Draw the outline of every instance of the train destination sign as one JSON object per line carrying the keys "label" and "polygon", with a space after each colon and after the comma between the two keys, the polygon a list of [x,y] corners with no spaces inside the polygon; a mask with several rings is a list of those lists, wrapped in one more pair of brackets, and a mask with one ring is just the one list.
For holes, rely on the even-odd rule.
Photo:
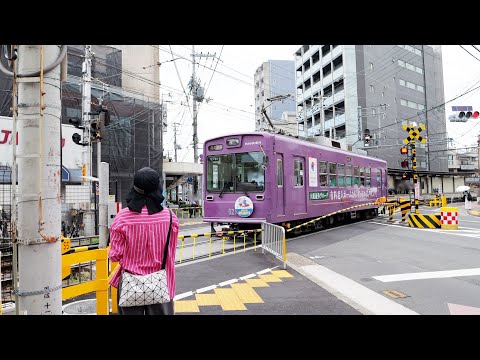
{"label": "train destination sign", "polygon": [[329,191],[316,191],[312,192],[309,192],[309,200],[324,200],[329,199]]}

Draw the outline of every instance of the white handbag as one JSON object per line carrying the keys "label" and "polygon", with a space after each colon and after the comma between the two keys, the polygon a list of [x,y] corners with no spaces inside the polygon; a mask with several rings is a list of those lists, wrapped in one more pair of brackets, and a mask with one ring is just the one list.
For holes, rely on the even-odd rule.
{"label": "white handbag", "polygon": [[122,270],[119,301],[118,302],[118,306],[125,307],[151,305],[154,304],[166,303],[171,301],[168,288],[167,275],[165,268],[168,252],[172,220],[172,214],[170,210],[170,222],[161,270],[147,275],[136,275]]}

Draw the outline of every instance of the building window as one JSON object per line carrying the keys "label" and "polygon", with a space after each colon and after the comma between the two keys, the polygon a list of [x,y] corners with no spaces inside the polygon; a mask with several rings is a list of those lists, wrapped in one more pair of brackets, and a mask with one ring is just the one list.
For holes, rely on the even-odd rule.
{"label": "building window", "polygon": [[371,62],[369,63],[370,67],[370,70],[373,70],[374,68],[373,63]]}
{"label": "building window", "polygon": [[370,93],[374,93],[374,86],[372,85],[370,85]]}
{"label": "building window", "polygon": [[383,93],[382,91],[381,96],[384,97],[384,92]]}
{"label": "building window", "polygon": [[403,79],[399,79],[399,84],[402,86],[406,86],[406,84],[404,80]]}

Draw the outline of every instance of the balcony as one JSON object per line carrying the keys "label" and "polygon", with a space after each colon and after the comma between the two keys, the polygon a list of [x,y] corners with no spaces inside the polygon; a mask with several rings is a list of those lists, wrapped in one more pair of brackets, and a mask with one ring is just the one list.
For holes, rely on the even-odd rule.
{"label": "balcony", "polygon": [[312,95],[312,87],[311,87],[307,89],[303,92],[303,95],[302,95],[304,99],[307,99],[311,97]]}
{"label": "balcony", "polygon": [[333,81],[339,80],[338,79],[343,77],[344,74],[343,73],[344,68],[343,65],[335,70],[334,69],[333,76]]}
{"label": "balcony", "polygon": [[327,64],[331,62],[332,58],[332,54],[330,51],[326,56],[321,59],[322,67]]}
{"label": "balcony", "polygon": [[327,76],[323,77],[322,86],[326,86],[327,84],[331,84],[333,79],[332,77],[332,73],[330,72]]}
{"label": "balcony", "polygon": [[312,74],[314,74],[321,69],[321,63],[322,62],[318,61],[313,65],[311,67]]}
{"label": "balcony", "polygon": [[336,58],[337,56],[343,52],[343,47],[344,46],[340,45],[336,47],[331,51],[332,57],[332,58]]}

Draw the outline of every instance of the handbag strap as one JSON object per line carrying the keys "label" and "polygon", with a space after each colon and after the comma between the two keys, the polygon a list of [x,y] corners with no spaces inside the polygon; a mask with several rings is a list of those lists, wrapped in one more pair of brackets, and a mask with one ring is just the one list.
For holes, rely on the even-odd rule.
{"label": "handbag strap", "polygon": [[166,261],[168,256],[169,245],[171,229],[172,225],[172,212],[169,208],[170,217],[169,228],[167,237],[166,246],[164,252],[164,256],[163,258],[161,270],[164,270],[166,265]]}

